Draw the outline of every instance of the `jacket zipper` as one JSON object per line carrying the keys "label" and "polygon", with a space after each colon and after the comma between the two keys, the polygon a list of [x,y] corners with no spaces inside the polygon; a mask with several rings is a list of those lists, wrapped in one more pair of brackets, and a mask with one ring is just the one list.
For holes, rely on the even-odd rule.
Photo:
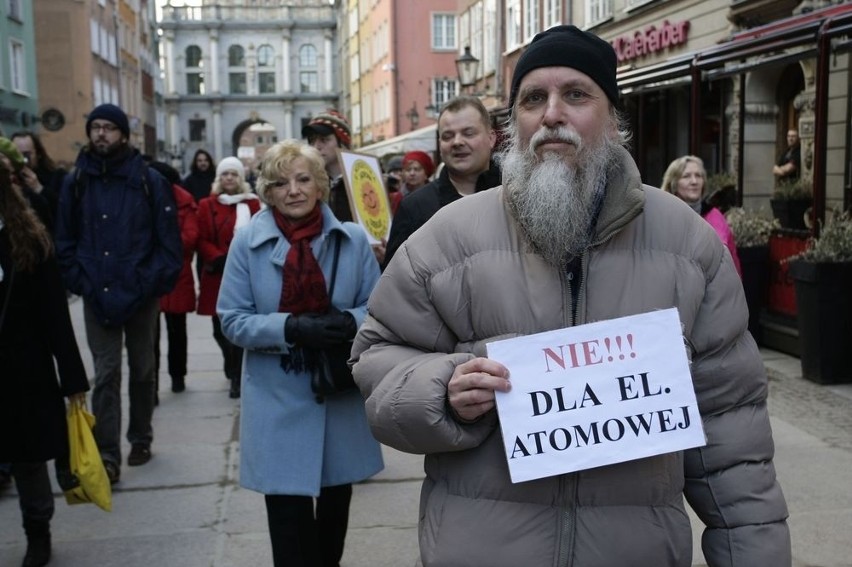
{"label": "jacket zipper", "polygon": [[[557,500],[561,503],[562,509],[560,520],[559,546],[556,567],[573,567],[573,552],[576,533],[576,507],[578,487],[576,474],[560,475],[559,484],[560,498]],[[577,320],[576,311],[579,307],[580,299],[578,294],[577,309],[575,309],[573,298],[573,286],[578,285],[582,286],[582,276],[574,279],[574,273],[566,270],[564,277],[565,287],[567,294],[563,291],[563,301],[567,301],[570,316],[565,318],[565,323],[574,326]],[[566,499],[567,494],[572,494],[572,498]]]}

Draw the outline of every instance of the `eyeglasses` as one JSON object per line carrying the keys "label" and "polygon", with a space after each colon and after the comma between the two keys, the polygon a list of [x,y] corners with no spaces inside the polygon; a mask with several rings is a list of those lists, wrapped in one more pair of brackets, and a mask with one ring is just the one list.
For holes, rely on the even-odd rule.
{"label": "eyeglasses", "polygon": [[99,124],[93,124],[89,127],[91,131],[102,131],[106,133],[112,133],[118,130],[118,126],[111,123],[103,123]]}

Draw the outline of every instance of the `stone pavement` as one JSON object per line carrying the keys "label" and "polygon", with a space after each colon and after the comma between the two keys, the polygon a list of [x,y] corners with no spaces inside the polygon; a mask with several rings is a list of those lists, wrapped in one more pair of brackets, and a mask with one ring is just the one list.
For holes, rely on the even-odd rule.
{"label": "stone pavement", "polygon": [[[165,369],[161,375],[160,400],[154,419],[153,461],[142,467],[122,467],[122,480],[114,489],[112,513],[104,512],[92,505],[67,506],[57,488],[57,511],[52,523],[55,567],[242,567],[271,565],[263,496],[238,487],[239,439],[239,402],[229,398],[209,318],[189,315],[189,374],[186,393],[172,394]],[[802,380],[798,360],[769,350],[762,353],[770,373],[770,405],[776,444],[778,473],[788,501],[796,567],[829,567],[852,566],[852,405],[852,386],[821,387]],[[368,481],[355,486],[346,549],[342,563],[344,567],[413,567],[418,564],[416,524],[420,483],[423,477],[422,458],[385,448],[386,469]],[[0,494],[0,567],[19,567],[26,545],[15,490],[11,487]],[[91,360],[83,331],[81,301],[73,301],[71,311],[85,363],[91,372]],[[693,517],[696,566],[705,564],[700,552],[700,523]]]}

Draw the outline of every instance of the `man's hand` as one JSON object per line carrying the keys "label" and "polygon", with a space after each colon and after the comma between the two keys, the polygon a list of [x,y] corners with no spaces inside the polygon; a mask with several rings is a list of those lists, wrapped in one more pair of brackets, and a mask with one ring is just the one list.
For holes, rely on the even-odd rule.
{"label": "man's hand", "polygon": [[25,166],[20,171],[18,175],[22,183],[36,194],[40,194],[43,189],[43,187],[38,178],[33,170]]}
{"label": "man's hand", "polygon": [[500,363],[487,358],[480,357],[468,361],[457,366],[448,384],[448,395],[449,403],[458,418],[464,422],[473,422],[495,407],[495,391],[508,392],[511,388],[508,369]]}
{"label": "man's hand", "polygon": [[380,244],[375,244],[371,246],[376,259],[380,266],[384,263],[387,245],[387,240],[383,238]]}

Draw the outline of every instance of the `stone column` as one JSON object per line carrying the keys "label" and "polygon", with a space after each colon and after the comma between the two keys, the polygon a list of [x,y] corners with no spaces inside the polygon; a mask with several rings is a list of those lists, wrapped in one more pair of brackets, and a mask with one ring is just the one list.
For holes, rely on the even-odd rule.
{"label": "stone column", "polygon": [[210,89],[208,92],[211,94],[216,94],[220,93],[219,62],[219,56],[218,52],[219,42],[218,43],[219,33],[218,29],[211,29],[209,32],[209,63],[210,85]]}
{"label": "stone column", "polygon": [[222,112],[222,105],[221,101],[214,101],[211,105],[213,120],[213,130],[214,152],[217,161],[218,161],[225,157],[229,157],[223,154]]}
{"label": "stone column", "polygon": [[291,37],[291,33],[289,29],[284,29],[282,32],[281,55],[281,60],[282,92],[288,93],[291,92],[291,60],[290,55]]}

